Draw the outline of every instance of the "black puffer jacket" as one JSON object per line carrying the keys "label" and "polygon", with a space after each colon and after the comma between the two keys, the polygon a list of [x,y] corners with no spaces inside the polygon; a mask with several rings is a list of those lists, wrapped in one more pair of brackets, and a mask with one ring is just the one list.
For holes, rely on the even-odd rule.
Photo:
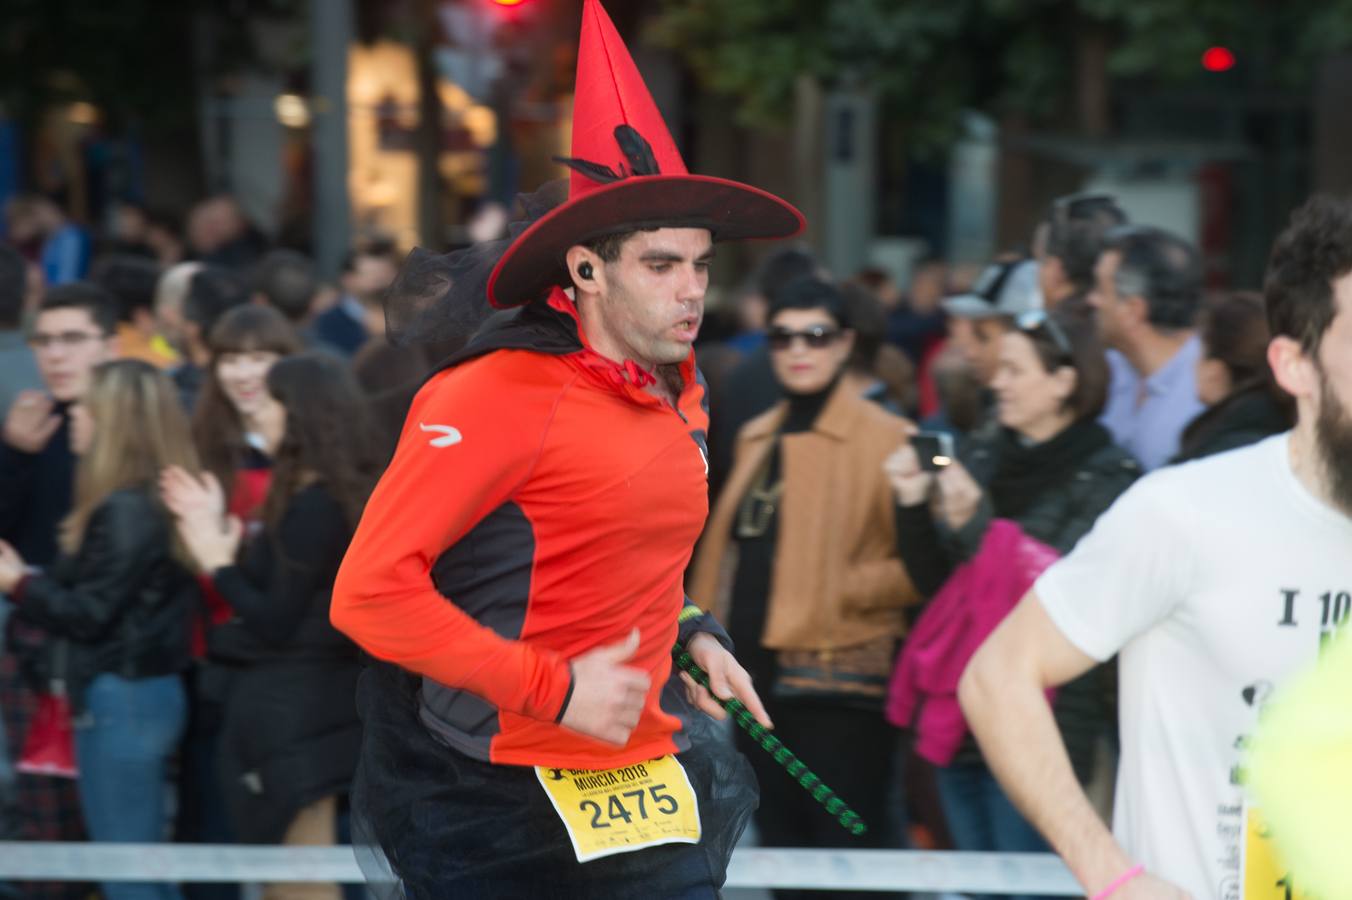
{"label": "black puffer jacket", "polygon": [[[952,535],[959,560],[965,560],[976,553],[991,519],[995,517],[1012,518],[1030,536],[1051,546],[1063,555],[1069,553],[1102,513],[1142,474],[1141,466],[1129,452],[1109,441],[1058,472],[1053,484],[1024,509],[1016,513],[999,509],[988,491],[977,513],[963,529]],[[1012,438],[1007,430],[993,426],[974,437],[962,460],[977,483],[987,488],[995,480],[1002,466],[1002,450]],[[1088,425],[1083,427],[1098,430],[1098,425]]]}
{"label": "black puffer jacket", "polygon": [[[1003,458],[1018,439],[1010,432],[992,424],[974,435],[960,458],[984,493],[975,516],[962,528],[952,532],[937,524],[927,505],[898,509],[898,542],[905,565],[923,596],[933,596],[959,565],[976,554],[993,517],[1016,521],[1027,535],[1056,549],[1062,555],[1069,553],[1097,520],[1142,472],[1140,465],[1128,452],[1114,444],[1096,423],[1078,423],[1052,441],[1073,437],[1085,452],[1058,455],[1054,465],[1039,474],[1041,487],[1015,510],[1002,509],[991,486],[1001,478]],[[1094,741],[1111,721],[1114,680],[1110,668],[1101,666],[1059,689],[1053,710],[1078,777],[1086,783],[1092,776]],[[969,743],[956,761],[973,761],[974,744]]]}
{"label": "black puffer jacket", "polygon": [[66,673],[52,672],[53,677],[67,676],[76,708],[81,705],[84,688],[100,673],[113,673],[128,678],[154,677],[184,671],[189,665],[189,616],[199,599],[198,586],[189,572],[172,557],[171,520],[146,489],[124,489],[111,494],[91,515],[78,551],[73,556],[61,555],[48,571],[25,579],[20,591],[17,617],[43,628],[55,639],[68,645]]}
{"label": "black puffer jacket", "polygon": [[1202,413],[1189,424],[1182,435],[1180,451],[1173,461],[1180,462],[1198,459],[1248,445],[1291,428],[1294,422],[1291,410],[1283,406],[1271,388],[1261,385],[1239,391]]}
{"label": "black puffer jacket", "polygon": [[239,836],[246,842],[278,843],[298,810],[322,798],[347,793],[357,764],[361,731],[354,700],[359,667],[357,648],[329,624],[329,608],[333,583],[351,534],[343,509],[321,484],[312,484],[294,495],[276,527],[259,535],[246,546],[238,564],[215,571],[212,581],[238,615],[234,620],[212,630],[208,643],[211,658],[229,669],[220,761],[227,803]]}

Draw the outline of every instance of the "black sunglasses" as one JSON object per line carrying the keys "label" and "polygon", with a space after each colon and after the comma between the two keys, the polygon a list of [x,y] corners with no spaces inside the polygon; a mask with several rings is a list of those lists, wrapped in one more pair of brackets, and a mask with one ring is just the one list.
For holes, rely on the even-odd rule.
{"label": "black sunglasses", "polygon": [[1066,360],[1073,359],[1072,349],[1068,338],[1061,326],[1043,309],[1033,309],[1024,312],[1015,317],[1015,325],[1022,333],[1033,334],[1040,330],[1046,332],[1050,337],[1054,345]]}
{"label": "black sunglasses", "polygon": [[803,331],[793,331],[783,328],[773,328],[768,332],[767,339],[770,349],[777,351],[783,351],[789,349],[795,340],[801,338],[808,347],[814,349],[822,349],[832,344],[842,333],[841,329],[824,326],[815,326]]}

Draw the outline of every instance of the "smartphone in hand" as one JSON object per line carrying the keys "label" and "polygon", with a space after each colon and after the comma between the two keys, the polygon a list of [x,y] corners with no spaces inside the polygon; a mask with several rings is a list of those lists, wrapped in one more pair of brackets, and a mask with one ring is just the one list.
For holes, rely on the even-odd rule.
{"label": "smartphone in hand", "polygon": [[951,464],[955,457],[954,442],[951,434],[940,432],[922,432],[915,433],[911,438],[911,443],[917,455],[922,471],[936,472]]}

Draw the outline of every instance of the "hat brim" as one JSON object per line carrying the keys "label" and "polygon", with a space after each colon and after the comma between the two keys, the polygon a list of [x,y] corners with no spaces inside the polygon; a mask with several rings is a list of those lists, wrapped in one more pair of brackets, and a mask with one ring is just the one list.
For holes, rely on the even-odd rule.
{"label": "hat brim", "polygon": [[946,298],[941,301],[941,307],[949,315],[956,318],[971,319],[995,318],[1003,314],[989,302],[976,294],[965,294]]}
{"label": "hat brim", "polygon": [[801,233],[806,224],[803,215],[789,203],[765,191],[735,181],[700,175],[635,176],[606,185],[559,205],[530,226],[507,249],[490,276],[487,288],[489,302],[498,309],[523,305],[544,295],[554,286],[570,284],[565,259],[568,248],[608,234],[647,228],[703,228],[711,231],[714,241],[787,238]]}

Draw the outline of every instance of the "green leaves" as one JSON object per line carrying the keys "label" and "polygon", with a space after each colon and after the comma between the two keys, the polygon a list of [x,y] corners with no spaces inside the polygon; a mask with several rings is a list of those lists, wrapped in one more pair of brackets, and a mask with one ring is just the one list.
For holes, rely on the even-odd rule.
{"label": "green leaves", "polygon": [[1314,0],[1296,5],[1267,0],[1239,3],[1226,0],[834,0],[663,0],[662,12],[650,25],[648,39],[681,52],[707,88],[733,99],[739,120],[748,124],[785,122],[792,115],[795,80],[806,74],[828,88],[848,83],[874,89],[888,113],[911,121],[933,138],[949,135],[962,108],[1017,114],[1036,124],[1066,125],[1078,79],[1077,52],[1088,35],[1108,37],[1107,75],[1163,87],[1214,84],[1214,75],[1201,70],[1201,53],[1213,44],[1231,47],[1240,62],[1229,84],[1249,88],[1305,90],[1323,55],[1352,46],[1352,0]]}

